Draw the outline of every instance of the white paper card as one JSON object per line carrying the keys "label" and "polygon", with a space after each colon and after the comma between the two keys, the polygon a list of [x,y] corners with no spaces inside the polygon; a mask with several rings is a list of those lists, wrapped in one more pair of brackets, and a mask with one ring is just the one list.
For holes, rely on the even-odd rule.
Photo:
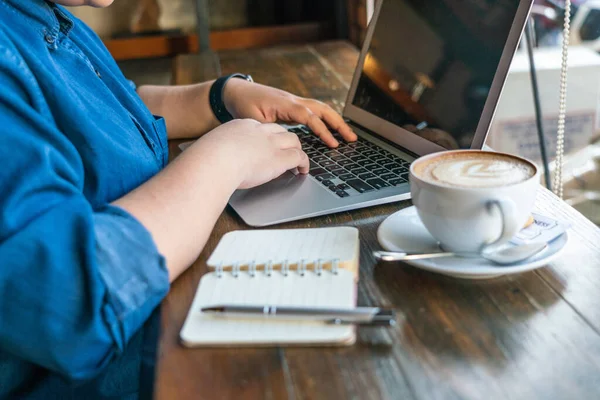
{"label": "white paper card", "polygon": [[547,243],[561,236],[569,227],[569,225],[563,222],[539,214],[533,213],[534,221],[531,225],[523,229],[512,238],[510,243],[517,245],[528,243]]}

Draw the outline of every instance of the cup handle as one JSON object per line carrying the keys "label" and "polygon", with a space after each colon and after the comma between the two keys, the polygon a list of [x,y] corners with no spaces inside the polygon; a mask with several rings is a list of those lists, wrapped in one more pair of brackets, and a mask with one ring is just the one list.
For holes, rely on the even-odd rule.
{"label": "cup handle", "polygon": [[495,208],[497,208],[501,214],[502,226],[501,234],[494,242],[483,245],[482,251],[505,243],[512,239],[514,233],[518,230],[516,214],[517,211],[515,203],[509,199],[497,199],[495,200],[489,200],[486,204],[486,209],[489,213]]}

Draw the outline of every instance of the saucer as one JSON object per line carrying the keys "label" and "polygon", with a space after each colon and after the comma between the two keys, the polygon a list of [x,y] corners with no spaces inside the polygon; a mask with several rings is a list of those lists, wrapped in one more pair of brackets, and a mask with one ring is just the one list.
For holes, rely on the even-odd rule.
{"label": "saucer", "polygon": [[[568,236],[566,232],[548,244],[548,248],[536,255],[524,261],[506,266],[498,265],[482,258],[447,257],[443,258],[405,261],[406,263],[418,268],[458,278],[469,279],[488,279],[510,274],[520,273],[545,266],[559,255],[568,241]],[[391,215],[382,222],[377,233],[379,243],[386,251],[398,251],[412,253],[428,253],[441,251],[437,242],[423,225],[414,206],[401,210]]]}

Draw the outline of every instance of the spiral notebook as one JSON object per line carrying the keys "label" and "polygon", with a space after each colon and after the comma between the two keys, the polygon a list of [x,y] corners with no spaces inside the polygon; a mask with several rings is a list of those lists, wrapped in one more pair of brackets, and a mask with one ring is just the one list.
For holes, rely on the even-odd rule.
{"label": "spiral notebook", "polygon": [[308,229],[235,231],[225,234],[206,263],[211,271],[203,276],[180,334],[181,341],[186,346],[266,346],[289,345],[352,345],[355,341],[355,330],[353,326],[329,325],[317,322],[283,320],[275,318],[231,318],[200,312],[201,308],[213,305],[228,304],[352,308],[356,306],[356,286],[358,278],[359,252],[358,230],[350,227]]}

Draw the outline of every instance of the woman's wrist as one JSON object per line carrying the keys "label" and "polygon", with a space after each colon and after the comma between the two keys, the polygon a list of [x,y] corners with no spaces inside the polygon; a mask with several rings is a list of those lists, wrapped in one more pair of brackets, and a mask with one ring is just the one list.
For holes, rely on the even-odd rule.
{"label": "woman's wrist", "polygon": [[205,171],[215,177],[215,186],[225,190],[230,196],[237,189],[245,178],[245,173],[244,169],[240,167],[238,158],[235,155],[237,149],[231,147],[228,141],[220,140],[219,135],[222,132],[211,131],[198,140],[183,153],[180,157],[187,155],[195,160],[201,160],[201,163],[196,163],[195,168]]}
{"label": "woman's wrist", "polygon": [[253,83],[243,79],[237,78],[233,78],[228,80],[224,87],[223,94],[223,102],[228,112],[236,119],[243,117],[239,113],[235,103],[240,100],[240,96],[236,94],[244,85],[253,85]]}

